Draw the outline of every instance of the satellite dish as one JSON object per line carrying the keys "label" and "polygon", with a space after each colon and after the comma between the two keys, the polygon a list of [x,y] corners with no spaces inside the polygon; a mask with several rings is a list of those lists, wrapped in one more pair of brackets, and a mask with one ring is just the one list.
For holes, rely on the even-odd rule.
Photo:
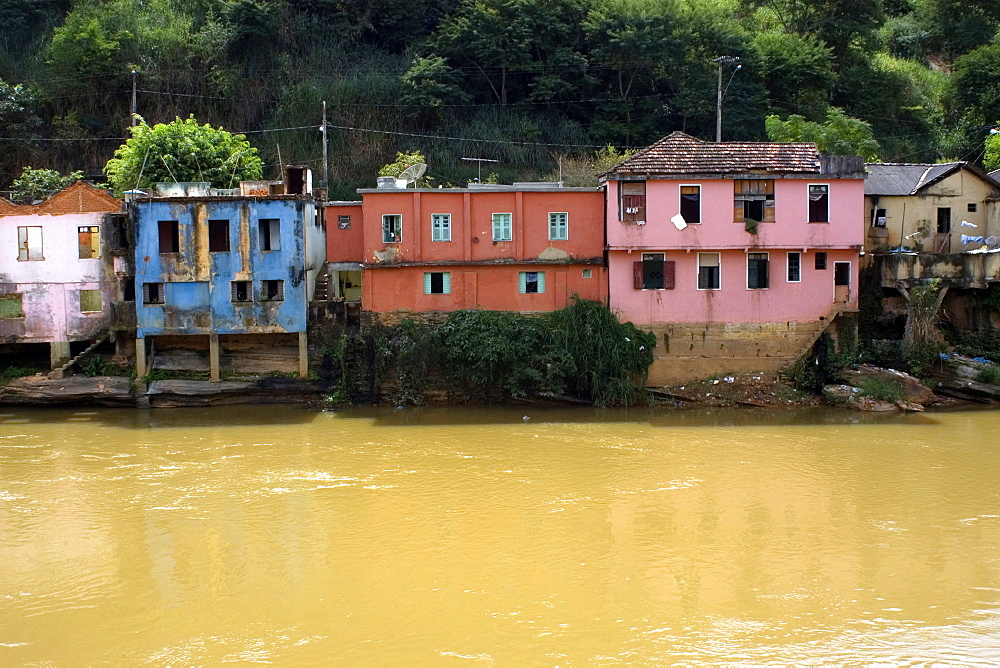
{"label": "satellite dish", "polygon": [[416,182],[426,171],[427,165],[424,163],[417,163],[408,167],[401,172],[398,179],[406,182],[406,185]]}

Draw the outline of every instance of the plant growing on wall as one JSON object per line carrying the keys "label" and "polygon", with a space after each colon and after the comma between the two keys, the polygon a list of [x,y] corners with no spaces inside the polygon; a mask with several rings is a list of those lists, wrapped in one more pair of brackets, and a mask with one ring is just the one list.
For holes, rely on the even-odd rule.
{"label": "plant growing on wall", "polygon": [[131,189],[148,188],[159,182],[209,182],[216,188],[232,188],[242,180],[260,179],[262,175],[262,162],[255,148],[240,134],[233,135],[221,128],[198,124],[194,116],[184,119],[176,118],[172,123],[149,126],[140,118],[140,123],[131,129],[132,137],[116,150],[115,157],[107,163],[104,171],[116,193],[120,195]]}

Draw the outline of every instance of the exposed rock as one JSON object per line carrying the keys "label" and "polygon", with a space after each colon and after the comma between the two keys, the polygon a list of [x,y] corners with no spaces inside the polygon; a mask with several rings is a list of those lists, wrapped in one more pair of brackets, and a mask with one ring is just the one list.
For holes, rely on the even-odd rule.
{"label": "exposed rock", "polygon": [[864,365],[860,365],[854,368],[845,370],[841,374],[841,378],[844,382],[854,386],[862,386],[864,378],[874,378],[887,382],[897,382],[903,387],[903,401],[924,405],[931,403],[934,399],[933,391],[922,383],[917,377],[895,370]]}
{"label": "exposed rock", "polygon": [[1000,400],[1000,386],[989,384],[976,380],[988,364],[966,356],[955,354],[950,354],[945,359],[934,376],[937,386],[952,395],[971,400],[980,400],[986,402]]}
{"label": "exposed rock", "polygon": [[129,379],[124,377],[110,376],[87,377],[83,376],[71,376],[60,379],[51,379],[45,376],[35,375],[11,380],[8,384],[0,389],[0,404],[29,405],[57,405],[61,404],[94,405],[117,407],[136,405],[136,399],[132,392]]}
{"label": "exposed rock", "polygon": [[897,406],[901,409],[905,411],[916,412],[922,412],[926,410],[923,405],[916,403],[904,401],[897,402]]}
{"label": "exposed rock", "polygon": [[857,410],[869,412],[890,412],[899,411],[900,407],[896,404],[887,401],[877,400],[873,398],[865,396],[855,395],[845,404],[848,407]]}
{"label": "exposed rock", "polygon": [[827,385],[823,387],[822,392],[824,399],[835,404],[845,404],[853,398],[860,390],[860,388],[842,384],[840,385]]}

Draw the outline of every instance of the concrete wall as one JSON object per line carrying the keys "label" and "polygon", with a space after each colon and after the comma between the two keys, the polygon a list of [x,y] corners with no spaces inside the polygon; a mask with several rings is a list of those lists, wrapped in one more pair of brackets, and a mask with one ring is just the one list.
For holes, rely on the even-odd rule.
{"label": "concrete wall", "polygon": [[[262,199],[236,198],[213,198],[208,200],[168,199],[140,200],[133,205],[136,234],[136,302],[139,338],[157,334],[260,333],[305,332],[306,326],[308,273],[318,271],[323,261],[306,256],[307,238],[313,251],[325,252],[325,242],[306,227],[313,228],[312,202],[304,198]],[[159,220],[177,220],[179,224],[180,248],[178,253],[159,253],[158,224]],[[229,252],[209,252],[208,220],[229,220]],[[280,250],[264,251],[260,245],[258,223],[259,219],[278,219],[280,223]],[[263,280],[284,280],[284,301],[260,301],[259,292]],[[161,305],[142,304],[143,284],[164,282],[165,303]],[[247,304],[233,303],[231,295],[231,281],[252,281],[253,301]]]}
{"label": "concrete wall", "polygon": [[[327,203],[325,209],[326,231],[326,262],[362,262],[365,256],[364,243],[364,229],[362,207],[360,202],[348,202],[338,203]],[[345,222],[349,227],[340,227],[339,218],[343,216],[351,219]]]}

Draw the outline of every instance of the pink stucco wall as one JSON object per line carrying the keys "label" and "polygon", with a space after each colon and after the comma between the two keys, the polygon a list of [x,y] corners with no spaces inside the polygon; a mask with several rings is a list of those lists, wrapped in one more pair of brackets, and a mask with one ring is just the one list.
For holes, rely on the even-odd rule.
{"label": "pink stucco wall", "polygon": [[[609,246],[627,248],[744,248],[748,246],[783,248],[844,248],[854,246],[860,248],[864,241],[864,185],[862,179],[775,179],[775,223],[760,223],[757,236],[746,232],[743,221],[734,222],[734,180],[651,180],[646,182],[646,226],[620,223],[618,209],[618,181],[608,181],[607,213]],[[681,185],[701,185],[702,222],[678,231],[669,219],[679,212],[679,189]],[[809,184],[828,184],[830,188],[830,223],[807,223]]]}
{"label": "pink stucco wall", "polygon": [[[660,290],[636,290],[633,279],[633,262],[641,260],[641,252],[613,251],[609,256],[609,283],[610,305],[620,318],[639,324],[668,323],[702,323],[805,322],[831,315],[838,308],[857,308],[858,252],[850,250],[827,250],[827,270],[815,270],[815,252],[809,251],[801,255],[801,282],[793,283],[787,281],[787,255],[789,251],[802,252],[798,249],[769,249],[769,289],[747,289],[747,254],[742,250],[720,250],[721,288],[717,290],[697,290],[698,251],[665,250],[665,260],[675,262],[675,288]],[[836,304],[833,267],[835,262],[849,262],[851,266],[851,283],[846,290],[846,303]],[[766,252],[755,248],[752,252]]]}

